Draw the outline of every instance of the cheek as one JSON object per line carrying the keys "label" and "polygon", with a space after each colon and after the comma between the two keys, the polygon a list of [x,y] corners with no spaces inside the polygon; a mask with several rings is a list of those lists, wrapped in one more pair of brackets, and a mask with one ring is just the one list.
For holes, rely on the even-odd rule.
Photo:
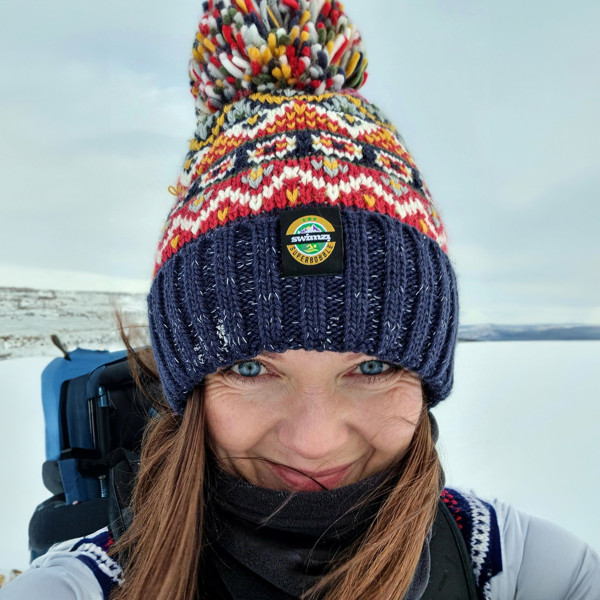
{"label": "cheek", "polygon": [[420,386],[402,386],[377,398],[371,398],[360,418],[364,439],[369,440],[376,453],[382,457],[397,458],[405,453],[411,442],[419,419],[423,404],[422,392]]}
{"label": "cheek", "polygon": [[373,440],[373,446],[376,451],[391,458],[398,458],[406,452],[412,440],[416,426],[401,419],[395,419],[382,424],[375,433]]}
{"label": "cheek", "polygon": [[244,455],[250,451],[266,433],[267,425],[261,410],[253,402],[237,398],[236,393],[227,388],[222,390],[208,388],[205,393],[207,427],[210,436],[218,455],[225,456]]}

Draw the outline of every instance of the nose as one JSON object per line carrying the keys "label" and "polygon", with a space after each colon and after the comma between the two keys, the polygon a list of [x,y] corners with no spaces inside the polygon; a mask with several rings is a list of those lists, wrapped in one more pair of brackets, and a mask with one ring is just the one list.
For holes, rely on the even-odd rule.
{"label": "nose", "polygon": [[304,391],[294,395],[289,401],[290,409],[284,420],[280,423],[279,432],[279,441],[286,449],[304,460],[319,461],[325,464],[328,459],[335,460],[339,457],[345,456],[344,446],[349,443],[351,436],[351,428],[348,419],[348,414],[340,400],[333,395],[315,389]]}

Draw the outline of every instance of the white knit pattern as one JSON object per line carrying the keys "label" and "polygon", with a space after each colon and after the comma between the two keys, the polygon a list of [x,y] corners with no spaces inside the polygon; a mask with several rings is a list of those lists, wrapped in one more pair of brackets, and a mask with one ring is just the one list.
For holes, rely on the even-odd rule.
{"label": "white knit pattern", "polygon": [[[206,145],[195,153],[189,170],[182,172],[180,176],[180,184],[186,188],[190,186],[192,181],[192,176],[210,153],[223,146],[239,147],[245,142],[263,138],[267,130],[272,127],[277,127],[277,121],[287,120],[286,113],[289,109],[290,102],[274,107],[262,107],[261,116],[265,115],[256,126],[248,127],[247,122],[238,123],[226,129],[224,128],[219,131],[215,143]],[[320,118],[325,120],[333,127],[337,127],[346,131],[343,136],[337,136],[332,132],[325,132],[319,131],[313,138],[328,136],[332,139],[347,144],[353,144],[352,140],[365,135],[382,136],[390,136],[390,129],[383,125],[354,117],[354,123],[350,124],[340,113],[326,108],[317,104],[312,104],[309,109]],[[397,135],[394,139],[401,151],[407,152]],[[332,148],[323,148],[319,145],[314,147],[321,152],[334,152]],[[267,140],[269,145],[272,140]]]}
{"label": "white knit pattern", "polygon": [[[398,197],[369,176],[361,174],[357,177],[348,177],[348,180],[335,183],[327,182],[323,177],[315,177],[315,170],[306,171],[298,167],[285,167],[281,175],[273,177],[270,183],[262,187],[260,195],[252,189],[245,191],[238,186],[221,189],[217,194],[207,198],[208,194],[204,195],[200,210],[194,217],[181,215],[176,216],[171,219],[162,244],[157,251],[157,261],[160,265],[161,254],[177,231],[191,231],[193,235],[197,235],[202,225],[215,211],[222,210],[225,206],[240,205],[249,207],[252,211],[260,212],[265,198],[269,198],[278,190],[290,188],[289,180],[312,186],[316,190],[325,189],[325,194],[334,204],[340,194],[363,193],[366,189],[374,196],[382,199],[388,204],[394,207],[395,212],[403,219],[410,215],[418,214],[432,231],[436,231],[436,226],[423,200],[415,194],[408,193]],[[446,242],[445,233],[437,234],[436,239],[442,247]],[[401,193],[408,188],[401,188]]]}
{"label": "white knit pattern", "polygon": [[84,555],[93,560],[98,569],[117,584],[121,584],[123,572],[121,566],[109,556],[103,548],[92,542],[86,542],[88,543],[83,543],[76,548],[75,552],[80,555]]}
{"label": "white knit pattern", "polygon": [[[472,522],[471,544],[471,559],[475,578],[479,582],[482,574],[483,568],[489,553],[490,545],[491,521],[490,510],[483,502],[473,495],[465,495],[465,498],[469,504]],[[483,591],[485,600],[491,597],[490,592],[489,581],[488,585],[484,586]]]}

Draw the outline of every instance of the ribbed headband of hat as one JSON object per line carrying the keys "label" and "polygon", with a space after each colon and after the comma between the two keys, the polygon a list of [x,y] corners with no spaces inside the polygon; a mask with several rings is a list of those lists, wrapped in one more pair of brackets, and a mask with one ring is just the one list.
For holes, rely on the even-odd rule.
{"label": "ribbed headband of hat", "polygon": [[364,82],[366,61],[360,37],[336,0],[226,0],[205,3],[189,69],[199,123],[177,183],[170,191],[176,196],[158,247],[153,283],[148,298],[151,340],[166,398],[176,412],[182,412],[190,392],[205,376],[241,360],[252,359],[263,351],[282,352],[291,349],[364,353],[409,369],[420,375],[430,407],[446,397],[451,390],[458,307],[455,276],[447,255],[445,230],[418,169],[402,139],[377,108],[354,91]]}

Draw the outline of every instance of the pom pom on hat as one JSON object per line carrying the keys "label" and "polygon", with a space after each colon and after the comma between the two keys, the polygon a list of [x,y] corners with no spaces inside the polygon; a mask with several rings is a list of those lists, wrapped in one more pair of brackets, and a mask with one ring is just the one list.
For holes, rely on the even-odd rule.
{"label": "pom pom on hat", "polygon": [[320,94],[345,88],[359,89],[366,80],[366,58],[360,34],[344,12],[341,4],[335,0],[209,0],[203,4],[205,13],[200,21],[193,48],[189,69],[192,93],[196,99],[197,111],[210,114],[221,109],[227,104],[253,93],[288,89]]}

